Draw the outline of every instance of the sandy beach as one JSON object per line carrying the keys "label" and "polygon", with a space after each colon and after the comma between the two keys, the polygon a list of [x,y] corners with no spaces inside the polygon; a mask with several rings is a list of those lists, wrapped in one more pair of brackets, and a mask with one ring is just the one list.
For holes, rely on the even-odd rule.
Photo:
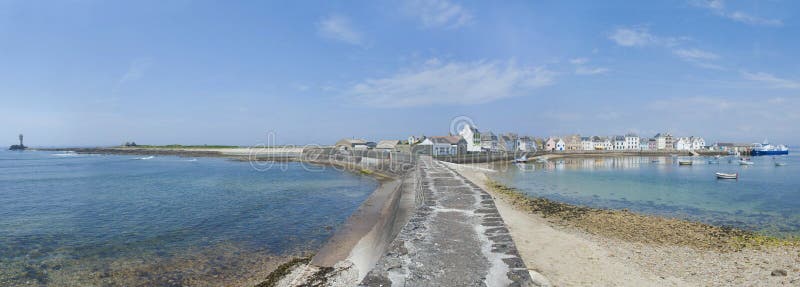
{"label": "sandy beach", "polygon": [[[524,261],[529,268],[543,276],[540,281],[547,282],[553,286],[797,286],[800,282],[800,248],[794,244],[746,233],[728,232],[720,228],[697,223],[639,215],[628,212],[590,211],[589,215],[563,216],[575,211],[562,211],[558,214],[532,210],[508,192],[504,192],[485,174],[490,171],[483,167],[449,164],[458,172],[492,194],[498,209],[505,221]],[[626,226],[624,222],[635,223],[637,227]]]}

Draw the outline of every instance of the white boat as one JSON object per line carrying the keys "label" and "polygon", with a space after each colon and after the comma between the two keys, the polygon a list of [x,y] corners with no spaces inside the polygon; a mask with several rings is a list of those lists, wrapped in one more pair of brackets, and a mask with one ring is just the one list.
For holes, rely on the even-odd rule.
{"label": "white boat", "polygon": [[154,158],[154,156],[145,156],[147,157],[137,158],[139,160],[149,160]]}
{"label": "white boat", "polygon": [[692,165],[693,162],[690,160],[681,160],[677,162],[679,163],[677,164],[682,165]]}
{"label": "white boat", "polygon": [[785,163],[779,162],[775,162],[775,166],[784,166],[787,164]]}
{"label": "white boat", "polygon": [[739,163],[741,165],[753,165],[754,163],[755,162],[744,160],[740,160]]}
{"label": "white boat", "polygon": [[719,179],[738,179],[738,173],[725,173],[717,172],[715,176]]}
{"label": "white boat", "polygon": [[527,161],[527,157],[523,155],[522,157],[514,159],[514,163],[526,163]]}

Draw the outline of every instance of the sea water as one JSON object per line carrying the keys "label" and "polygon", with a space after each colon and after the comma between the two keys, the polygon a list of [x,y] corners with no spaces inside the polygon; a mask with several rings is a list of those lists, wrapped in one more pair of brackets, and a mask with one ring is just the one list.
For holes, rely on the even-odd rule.
{"label": "sea water", "polygon": [[[500,172],[489,175],[502,183],[515,187],[528,194],[563,202],[599,208],[628,209],[634,212],[685,219],[718,225],[732,226],[779,236],[800,236],[800,157],[794,154],[787,156],[772,156],[752,157],[753,165],[741,165],[737,157],[621,157],[565,158],[520,165],[494,165]],[[739,173],[739,180],[716,179],[715,172]],[[692,160],[692,166],[682,166],[677,163],[682,160]],[[784,166],[776,166],[775,162],[784,163]]]}
{"label": "sea water", "polygon": [[378,185],[374,179],[328,168],[307,168],[298,163],[279,163],[267,169],[260,165],[255,168],[248,163],[215,158],[187,158],[167,156],[97,155],[36,151],[14,152],[0,150],[0,286],[31,285],[51,285],[55,286],[96,285],[160,286],[175,285],[235,285],[252,276],[263,276],[257,269],[266,267],[273,256],[317,249]]}

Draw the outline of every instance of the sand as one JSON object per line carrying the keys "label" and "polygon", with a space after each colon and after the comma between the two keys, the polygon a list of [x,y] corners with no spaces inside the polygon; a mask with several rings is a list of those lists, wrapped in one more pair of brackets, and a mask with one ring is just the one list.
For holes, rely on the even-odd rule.
{"label": "sand", "polygon": [[[505,221],[524,261],[528,267],[545,277],[553,286],[800,286],[800,250],[796,247],[747,248],[736,251],[722,251],[710,249],[700,249],[685,245],[644,243],[590,233],[578,227],[565,225],[540,215],[521,210],[508,202],[505,197],[487,187],[486,169],[462,165],[451,165],[461,174],[492,194],[498,209]],[[786,272],[786,276],[781,276],[781,271]]]}

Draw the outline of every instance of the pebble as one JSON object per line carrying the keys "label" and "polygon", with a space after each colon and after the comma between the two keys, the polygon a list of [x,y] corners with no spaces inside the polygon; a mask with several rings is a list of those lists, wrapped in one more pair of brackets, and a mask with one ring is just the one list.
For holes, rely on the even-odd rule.
{"label": "pebble", "polygon": [[785,270],[781,269],[776,269],[771,272],[771,276],[787,276],[787,272]]}

